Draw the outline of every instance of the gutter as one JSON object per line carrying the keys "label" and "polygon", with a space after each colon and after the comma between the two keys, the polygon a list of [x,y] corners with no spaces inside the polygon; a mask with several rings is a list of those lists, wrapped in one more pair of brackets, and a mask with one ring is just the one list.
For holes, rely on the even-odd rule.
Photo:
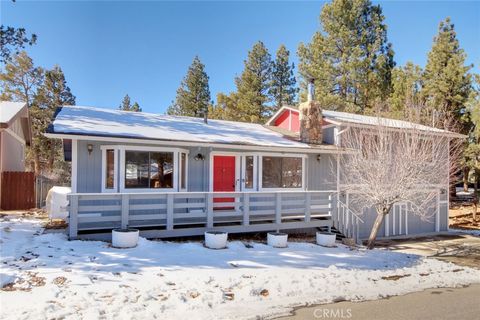
{"label": "gutter", "polygon": [[276,152],[284,153],[299,152],[311,154],[317,154],[321,153],[330,154],[352,153],[353,151],[340,148],[332,145],[327,147],[298,147],[292,146],[288,147],[260,145],[231,144],[211,142],[183,141],[171,140],[163,140],[143,138],[119,137],[104,136],[69,133],[56,133],[48,132],[43,134],[46,138],[61,139],[84,140],[96,141],[113,142],[125,143],[148,144],[171,146],[196,147],[213,147],[225,149],[237,149],[255,151],[264,151],[266,150]]}

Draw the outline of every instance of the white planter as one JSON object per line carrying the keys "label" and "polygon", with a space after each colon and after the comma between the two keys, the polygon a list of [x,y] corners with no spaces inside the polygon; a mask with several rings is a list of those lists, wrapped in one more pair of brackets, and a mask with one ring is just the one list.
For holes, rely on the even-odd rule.
{"label": "white planter", "polygon": [[335,246],[336,234],[327,232],[317,232],[316,235],[316,243],[319,245],[329,247]]}
{"label": "white planter", "polygon": [[267,234],[267,241],[268,245],[274,247],[279,248],[283,248],[287,247],[288,234],[284,233],[283,233],[272,232]]}
{"label": "white planter", "polygon": [[130,229],[113,229],[112,232],[112,246],[118,248],[131,248],[136,246],[138,242],[139,236],[139,230],[137,229],[132,229],[128,228]]}
{"label": "white planter", "polygon": [[227,232],[215,231],[209,231],[204,233],[205,239],[205,246],[212,249],[221,249],[226,248],[227,243],[228,233]]}

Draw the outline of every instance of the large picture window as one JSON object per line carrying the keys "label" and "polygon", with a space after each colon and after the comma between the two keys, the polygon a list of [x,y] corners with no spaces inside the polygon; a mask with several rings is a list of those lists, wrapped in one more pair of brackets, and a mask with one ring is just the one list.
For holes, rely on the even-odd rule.
{"label": "large picture window", "polygon": [[302,188],[303,168],[303,159],[300,157],[285,157],[263,156],[262,159],[262,188]]}
{"label": "large picture window", "polygon": [[173,152],[158,152],[136,151],[127,151],[125,153],[125,189],[143,188],[141,189],[173,188],[174,174],[174,156]]}

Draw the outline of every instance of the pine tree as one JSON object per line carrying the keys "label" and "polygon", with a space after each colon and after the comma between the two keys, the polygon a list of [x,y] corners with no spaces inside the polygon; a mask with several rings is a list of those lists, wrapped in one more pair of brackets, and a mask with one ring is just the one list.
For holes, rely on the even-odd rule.
{"label": "pine tree", "polygon": [[26,102],[28,106],[30,106],[34,96],[36,89],[43,81],[43,69],[39,67],[35,67],[32,59],[24,51],[12,57],[12,61],[6,64],[5,69],[0,75],[1,90],[0,98],[3,100],[10,100]]}
{"label": "pine tree", "polygon": [[285,45],[281,45],[277,51],[275,60],[272,65],[272,77],[270,87],[270,93],[274,102],[276,107],[279,108],[284,105],[293,105],[295,100],[296,94],[298,90],[296,87],[296,80],[294,76],[294,63],[290,64],[289,59],[290,52],[286,49]]}
{"label": "pine tree", "polygon": [[121,105],[120,103],[119,109],[123,111],[128,111],[141,112],[142,110],[137,102],[135,102],[132,106],[131,101],[131,99],[128,94],[126,94],[123,99]]}
{"label": "pine tree", "polygon": [[375,6],[368,0],[334,0],[323,7],[320,17],[322,25],[322,30],[315,33],[310,44],[300,44],[298,51],[300,61],[299,70],[302,79],[301,86],[304,92],[308,82],[313,78],[316,85],[316,97],[328,105],[353,112],[366,113],[371,112],[377,102],[387,98],[391,91],[391,71],[394,65],[392,46],[387,42],[387,29],[380,5]]}
{"label": "pine tree", "polygon": [[392,92],[388,100],[389,110],[389,116],[398,119],[413,118],[418,119],[421,111],[420,108],[421,104],[420,97],[422,70],[419,66],[412,63],[412,62],[408,62],[404,67],[395,67],[392,72]]}
{"label": "pine tree", "polygon": [[131,100],[128,94],[126,94],[123,99],[119,107],[119,110],[126,111],[130,111],[131,105]]}
{"label": "pine tree", "polygon": [[427,108],[428,115],[431,120],[430,125],[448,129],[452,122],[458,123],[463,113],[471,91],[472,81],[469,71],[471,66],[465,66],[466,54],[460,47],[454,27],[449,18],[440,23],[438,33],[434,40],[432,48],[428,55],[428,59],[423,78],[424,86],[422,92]]}
{"label": "pine tree", "polygon": [[32,142],[27,154],[27,158],[34,162],[34,169],[36,174],[53,174],[66,176],[64,170],[68,167],[63,160],[62,155],[62,145],[59,140],[46,138],[43,134],[52,122],[56,109],[64,105],[75,105],[75,97],[67,85],[64,74],[59,66],[55,66],[52,70],[46,70],[43,83],[39,85],[38,89],[30,109],[32,128]]}
{"label": "pine tree", "polygon": [[138,103],[136,102],[132,105],[131,110],[132,111],[137,112],[141,112],[142,110]]}
{"label": "pine tree", "polygon": [[13,28],[15,27],[0,25],[0,63],[5,63],[10,62],[11,58],[15,55],[19,54],[21,49],[24,49],[26,45],[32,45],[36,43],[37,35],[33,34],[29,37],[28,37],[24,28]]}
{"label": "pine tree", "polygon": [[232,120],[236,120],[250,122],[263,122],[271,115],[274,108],[270,105],[268,105],[269,99],[268,95],[271,81],[272,62],[271,57],[267,49],[263,43],[260,41],[254,45],[252,49],[248,54],[247,60],[244,61],[244,69],[241,75],[235,79],[237,90],[235,98],[235,111],[232,115]]}
{"label": "pine tree", "polygon": [[208,108],[210,101],[209,78],[205,70],[205,65],[200,60],[197,55],[188,69],[187,73],[177,91],[176,99],[168,109],[166,114],[197,117],[203,117],[204,113],[208,112]]}

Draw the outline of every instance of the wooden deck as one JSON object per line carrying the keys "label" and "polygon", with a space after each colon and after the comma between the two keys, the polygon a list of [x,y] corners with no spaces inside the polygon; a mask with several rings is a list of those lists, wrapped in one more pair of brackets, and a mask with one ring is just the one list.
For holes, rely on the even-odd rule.
{"label": "wooden deck", "polygon": [[141,229],[141,235],[148,238],[159,238],[201,235],[206,231],[219,230],[236,233],[282,230],[332,226],[332,212],[337,212],[335,199],[336,191],[327,190],[323,191],[287,191],[265,192],[187,192],[155,193],[123,193],[69,194],[70,203],[69,234],[70,239],[79,238],[109,240],[111,236],[110,230],[114,228],[134,227]]}

